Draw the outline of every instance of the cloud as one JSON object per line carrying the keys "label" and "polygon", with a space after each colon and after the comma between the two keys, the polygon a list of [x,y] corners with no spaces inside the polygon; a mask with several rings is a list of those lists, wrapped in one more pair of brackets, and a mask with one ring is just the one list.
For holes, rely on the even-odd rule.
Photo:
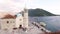
{"label": "cloud", "polygon": [[[8,12],[20,12],[24,7],[26,2],[26,7],[29,8],[41,8],[49,11],[55,14],[60,14],[60,3],[59,5],[60,1],[58,0],[52,0],[54,1],[50,0],[47,1],[43,0],[0,0],[0,12],[5,12],[3,11]],[[58,11],[58,12],[57,13],[57,11]]]}
{"label": "cloud", "polygon": [[10,12],[19,12],[21,9],[22,11],[22,9],[24,6],[24,0],[0,0],[0,12],[4,11],[3,12],[5,11],[6,12],[12,11]]}

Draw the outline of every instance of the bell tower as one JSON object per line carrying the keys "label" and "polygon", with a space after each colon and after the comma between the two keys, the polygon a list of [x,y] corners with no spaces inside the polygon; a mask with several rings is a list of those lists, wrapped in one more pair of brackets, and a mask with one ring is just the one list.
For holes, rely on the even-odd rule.
{"label": "bell tower", "polygon": [[26,28],[28,28],[28,9],[24,8],[24,15],[23,20],[25,29]]}
{"label": "bell tower", "polygon": [[23,23],[25,28],[28,28],[28,13],[27,4],[26,6],[27,2],[26,4],[27,0],[25,2],[24,12]]}

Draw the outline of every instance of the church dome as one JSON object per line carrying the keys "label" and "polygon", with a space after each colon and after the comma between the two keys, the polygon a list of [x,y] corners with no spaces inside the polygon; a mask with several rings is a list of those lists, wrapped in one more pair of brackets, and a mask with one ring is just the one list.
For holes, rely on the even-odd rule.
{"label": "church dome", "polygon": [[22,12],[20,12],[16,14],[16,17],[22,16]]}

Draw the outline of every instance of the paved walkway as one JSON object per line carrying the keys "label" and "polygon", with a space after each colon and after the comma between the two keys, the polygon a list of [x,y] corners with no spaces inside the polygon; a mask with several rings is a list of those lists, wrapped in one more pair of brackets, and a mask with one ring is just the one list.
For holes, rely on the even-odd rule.
{"label": "paved walkway", "polygon": [[0,34],[43,34],[44,32],[40,30],[40,29],[33,25],[34,24],[29,23],[29,27],[27,31],[23,31],[22,29],[12,30],[6,30],[4,31],[5,30],[0,30]]}

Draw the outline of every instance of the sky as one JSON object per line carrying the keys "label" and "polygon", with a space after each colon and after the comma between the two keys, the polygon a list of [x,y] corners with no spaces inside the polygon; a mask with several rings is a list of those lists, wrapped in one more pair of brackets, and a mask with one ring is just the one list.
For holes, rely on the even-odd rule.
{"label": "sky", "polygon": [[40,8],[48,11],[54,14],[59,14],[60,16],[60,0],[0,0],[0,12],[10,12],[8,13],[13,12],[13,13],[20,12],[22,9],[23,11],[23,9],[25,6],[26,3],[26,7],[29,9],[34,8],[32,9],[39,8]]}

